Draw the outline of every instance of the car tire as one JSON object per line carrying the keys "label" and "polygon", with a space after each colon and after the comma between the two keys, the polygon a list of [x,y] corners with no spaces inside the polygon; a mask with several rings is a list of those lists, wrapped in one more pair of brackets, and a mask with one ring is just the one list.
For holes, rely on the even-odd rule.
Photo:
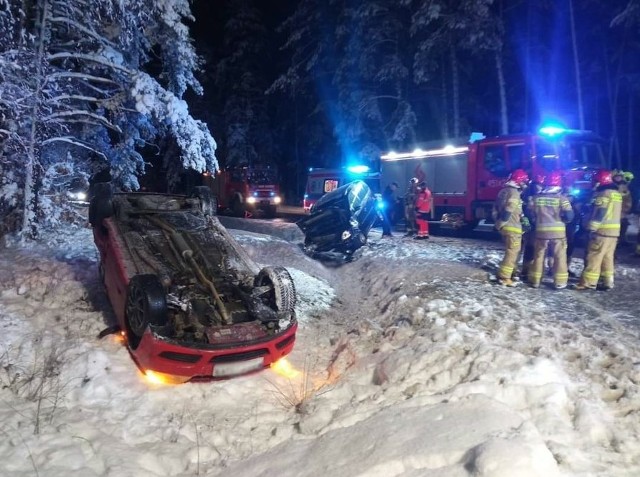
{"label": "car tire", "polygon": [[90,201],[89,210],[89,222],[94,228],[102,224],[103,220],[114,215],[113,194],[111,183],[105,182],[107,183],[98,183],[94,184],[93,195]]}
{"label": "car tire", "polygon": [[200,200],[200,209],[204,215],[216,216],[217,214],[218,205],[217,198],[214,196],[209,188],[205,186],[199,186],[194,188],[194,191],[192,195]]}
{"label": "car tire", "polygon": [[140,340],[149,325],[157,327],[163,327],[167,325],[168,321],[166,294],[158,277],[155,275],[147,274],[149,275],[137,275],[131,278],[128,285],[125,313],[128,336],[128,341],[133,349],[137,348]]}
{"label": "car tire", "polygon": [[260,271],[255,280],[255,285],[259,287],[264,286],[270,286],[271,290],[263,296],[266,298],[268,305],[272,307],[278,312],[288,312],[293,313],[296,305],[296,294],[294,282],[288,270],[283,267],[265,267]]}

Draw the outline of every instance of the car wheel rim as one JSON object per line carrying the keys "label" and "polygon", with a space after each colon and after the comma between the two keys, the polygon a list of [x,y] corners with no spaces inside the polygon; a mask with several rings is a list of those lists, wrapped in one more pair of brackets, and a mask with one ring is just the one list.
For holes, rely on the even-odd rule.
{"label": "car wheel rim", "polygon": [[134,289],[129,296],[127,307],[127,316],[131,330],[136,336],[142,336],[143,333],[146,326],[145,315],[145,299],[143,291],[139,289]]}

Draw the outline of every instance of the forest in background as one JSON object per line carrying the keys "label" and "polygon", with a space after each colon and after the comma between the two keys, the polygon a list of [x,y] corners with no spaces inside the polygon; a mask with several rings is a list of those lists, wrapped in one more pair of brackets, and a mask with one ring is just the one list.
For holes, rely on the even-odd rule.
{"label": "forest in background", "polygon": [[289,200],[300,198],[308,167],[340,166],[352,161],[375,163],[383,151],[409,149],[429,140],[465,138],[474,130],[489,135],[533,131],[545,120],[557,120],[568,127],[591,129],[610,141],[606,153],[611,166],[638,171],[640,147],[636,135],[640,86],[640,0],[521,0],[368,0],[283,0],[275,3],[256,0],[0,0],[0,234],[16,230],[24,237],[37,235],[39,228],[78,217],[64,194],[72,180],[89,178],[105,168],[120,188],[135,191],[147,175],[165,178],[164,190],[175,187],[184,171],[215,171],[220,166],[262,163],[277,164]]}
{"label": "forest in background", "polygon": [[609,141],[605,152],[612,167],[640,170],[640,145],[635,133],[640,110],[640,2],[636,0],[412,0],[355,2],[346,0],[304,0],[268,3],[252,0],[195,1],[193,30],[198,51],[206,61],[201,78],[205,91],[201,114],[215,133],[222,165],[272,160],[278,164],[290,194],[300,198],[308,167],[337,167],[353,161],[375,163],[382,152],[411,149],[430,140],[468,138],[474,130],[490,135],[536,131],[543,121],[552,120],[571,128],[593,130]]}

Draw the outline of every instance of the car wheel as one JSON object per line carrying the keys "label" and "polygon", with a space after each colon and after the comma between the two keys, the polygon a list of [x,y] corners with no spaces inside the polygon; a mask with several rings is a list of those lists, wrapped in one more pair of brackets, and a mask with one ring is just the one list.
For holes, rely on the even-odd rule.
{"label": "car wheel", "polygon": [[113,194],[111,183],[106,183],[95,183],[93,191],[93,195],[90,202],[89,209],[89,221],[92,227],[96,227],[102,224],[103,220],[114,215]]}
{"label": "car wheel", "polygon": [[264,267],[258,274],[255,281],[255,285],[259,287],[264,286],[268,286],[272,289],[264,295],[268,305],[275,309],[278,312],[294,312],[296,301],[296,293],[293,280],[287,269],[283,267]]}
{"label": "car wheel", "polygon": [[136,348],[147,327],[150,325],[161,327],[167,325],[168,319],[166,297],[165,291],[156,275],[138,275],[131,278],[128,287],[125,313],[127,330],[129,335],[129,342],[134,349]]}
{"label": "car wheel", "polygon": [[217,198],[214,196],[209,188],[205,186],[199,186],[194,188],[193,197],[200,199],[200,208],[204,215],[209,215],[213,216],[217,215],[217,211],[218,207]]}

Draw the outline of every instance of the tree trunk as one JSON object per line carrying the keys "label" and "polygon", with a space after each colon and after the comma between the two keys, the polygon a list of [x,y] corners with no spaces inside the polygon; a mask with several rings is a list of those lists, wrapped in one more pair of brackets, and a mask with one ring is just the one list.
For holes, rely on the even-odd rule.
{"label": "tree trunk", "polygon": [[44,60],[46,33],[49,11],[49,0],[40,0],[37,5],[40,15],[37,35],[38,39],[36,61],[35,93],[32,99],[33,103],[31,110],[31,126],[26,151],[24,192],[23,217],[22,227],[19,233],[21,241],[28,237],[33,238],[37,235],[36,221],[37,217],[37,193],[35,168],[39,162],[38,131],[39,112],[43,83],[43,74],[42,65]]}
{"label": "tree trunk", "polygon": [[495,54],[496,67],[498,82],[500,101],[501,132],[503,134],[508,134],[509,130],[507,107],[507,105],[505,82],[501,51],[497,50],[496,49]]}
{"label": "tree trunk", "polygon": [[452,85],[453,129],[453,137],[458,138],[460,135],[459,91],[459,73],[457,57],[452,43],[450,50],[451,71],[452,79]]}
{"label": "tree trunk", "polygon": [[570,20],[570,24],[572,44],[574,65],[574,71],[576,82],[577,103],[578,109],[579,128],[584,130],[585,128],[584,114],[582,98],[581,79],[578,50],[575,27],[575,23],[573,5],[573,0],[569,0]]}

